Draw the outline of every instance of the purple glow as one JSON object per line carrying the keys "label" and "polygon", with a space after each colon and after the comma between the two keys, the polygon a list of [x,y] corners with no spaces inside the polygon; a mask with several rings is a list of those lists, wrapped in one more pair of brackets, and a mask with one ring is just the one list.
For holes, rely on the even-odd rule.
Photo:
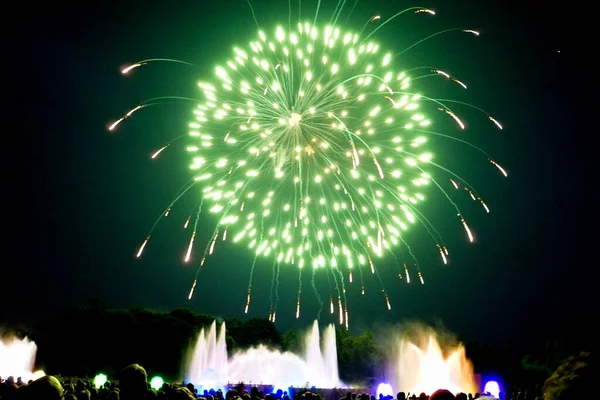
{"label": "purple glow", "polygon": [[483,389],[484,393],[488,393],[494,397],[499,399],[500,387],[500,386],[498,382],[493,380],[489,380],[491,381],[486,382]]}
{"label": "purple glow", "polygon": [[377,399],[381,395],[385,397],[386,396],[390,396],[394,397],[392,387],[390,384],[384,383],[380,383],[377,388]]}

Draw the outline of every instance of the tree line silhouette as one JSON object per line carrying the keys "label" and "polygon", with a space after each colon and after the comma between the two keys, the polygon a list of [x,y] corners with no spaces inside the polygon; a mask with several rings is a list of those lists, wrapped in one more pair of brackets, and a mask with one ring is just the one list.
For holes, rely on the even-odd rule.
{"label": "tree line silhouette", "polygon": [[[159,375],[168,380],[174,381],[181,380],[189,352],[194,346],[201,328],[208,327],[215,319],[219,326],[223,320],[226,324],[226,339],[229,352],[246,349],[261,343],[282,351],[301,352],[304,332],[289,331],[281,333],[267,318],[252,318],[245,320],[237,318],[219,318],[214,316],[196,313],[188,309],[176,309],[166,312],[145,308],[112,309],[97,299],[89,299],[84,307],[61,310],[40,321],[31,329],[24,328],[12,329],[12,333],[18,336],[29,336],[39,346],[35,364],[49,374],[67,376],[92,377],[101,372],[113,377],[123,366],[133,363],[143,365],[150,375]],[[500,376],[506,384],[519,385],[541,384],[570,353],[564,343],[554,340],[543,342],[539,349],[531,349],[524,355],[515,350],[479,342],[466,342],[467,357],[473,362],[477,374]],[[341,380],[345,382],[361,382],[368,385],[385,380],[386,359],[390,351],[378,342],[370,330],[354,336],[344,329],[338,329],[336,333],[339,371]]]}

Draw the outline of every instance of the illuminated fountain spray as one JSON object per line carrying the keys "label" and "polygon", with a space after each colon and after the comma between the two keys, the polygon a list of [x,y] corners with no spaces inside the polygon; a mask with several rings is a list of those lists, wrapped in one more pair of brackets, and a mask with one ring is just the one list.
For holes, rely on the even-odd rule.
{"label": "illuminated fountain spray", "polygon": [[396,359],[392,361],[391,375],[395,381],[393,386],[399,391],[409,392],[419,394],[423,392],[429,395],[439,389],[446,389],[455,394],[459,392],[468,393],[474,393],[478,391],[475,381],[472,363],[467,359],[465,349],[461,344],[443,349],[438,340],[438,336],[432,329],[420,328],[412,335],[405,335],[400,338],[397,345],[397,354]]}
{"label": "illuminated fountain spray", "polygon": [[309,370],[306,377],[306,381],[312,385],[320,388],[327,388],[340,387],[338,368],[335,329],[334,325],[328,325],[325,330],[322,346],[321,346],[319,329],[317,321],[315,320],[311,329],[305,337],[305,355],[304,360]]}
{"label": "illuminated fountain spray", "polygon": [[20,377],[24,382],[37,379],[45,374],[41,371],[33,372],[37,348],[35,343],[27,338],[21,339],[12,337],[5,339],[0,339],[0,377],[5,379],[11,376],[16,379]]}
{"label": "illuminated fountain spray", "polygon": [[193,353],[187,376],[188,381],[200,386],[205,389],[218,388],[223,388],[227,381],[228,371],[227,354],[225,330],[225,322],[222,323],[219,334],[217,339],[216,325],[216,321],[213,321],[208,330],[202,329],[198,337]]}
{"label": "illuminated fountain spray", "polygon": [[282,352],[271,349],[264,345],[237,352],[228,359],[225,338],[225,326],[223,322],[217,339],[215,321],[210,327],[207,333],[203,329],[200,333],[192,358],[187,375],[187,380],[202,389],[223,388],[229,383],[234,384],[239,383],[272,385],[279,388],[314,386],[321,388],[331,388],[344,386],[339,379],[337,358],[335,328],[331,324],[325,329],[322,344],[317,320],[305,336],[305,344],[304,354],[300,356],[290,352]]}

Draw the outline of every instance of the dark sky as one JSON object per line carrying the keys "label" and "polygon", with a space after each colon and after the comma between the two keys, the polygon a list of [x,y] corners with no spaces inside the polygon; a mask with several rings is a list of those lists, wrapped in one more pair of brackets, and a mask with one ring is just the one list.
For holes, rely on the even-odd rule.
{"label": "dark sky", "polygon": [[[245,45],[256,29],[245,0],[204,1],[200,0],[55,3],[26,11],[12,42],[16,45],[15,72],[6,77],[17,96],[4,99],[17,109],[5,116],[6,136],[17,137],[18,145],[4,147],[5,173],[15,189],[6,190],[5,270],[1,283],[4,308],[0,313],[0,322],[32,321],[59,308],[81,304],[87,296],[99,296],[113,306],[189,307],[200,313],[242,317],[252,259],[244,246],[226,246],[201,274],[196,296],[189,302],[186,297],[196,269],[180,262],[188,238],[180,226],[190,209],[185,204],[160,224],[142,260],[133,257],[156,217],[190,176],[182,146],[169,148],[157,161],[147,156],[173,137],[185,134],[190,117],[190,103],[178,102],[141,111],[121,125],[117,134],[109,134],[105,126],[145,99],[160,96],[200,96],[194,83],[203,77],[212,77],[215,64],[229,56],[233,44]],[[564,5],[538,8],[537,2],[442,0],[418,2],[381,0],[360,1],[346,26],[358,30],[371,15],[389,16],[407,6],[426,6],[436,10],[436,17],[409,16],[387,26],[376,39],[386,46],[401,49],[430,33],[458,26],[482,31],[480,38],[453,33],[412,49],[402,61],[411,66],[432,65],[450,72],[470,85],[466,95],[440,79],[428,87],[439,97],[455,97],[491,111],[506,127],[498,132],[482,115],[461,109],[470,126],[464,138],[484,148],[506,167],[511,176],[504,180],[490,164],[465,149],[436,147],[437,160],[462,169],[493,210],[486,216],[465,198],[458,198],[477,236],[476,244],[469,245],[451,209],[441,202],[425,203],[425,211],[447,240],[452,257],[449,267],[441,267],[436,251],[417,228],[411,238],[427,283],[406,285],[397,279],[397,267],[393,261],[382,261],[380,268],[393,308],[388,312],[377,279],[365,274],[366,296],[359,296],[359,285],[347,287],[351,324],[356,331],[381,324],[413,320],[440,321],[462,337],[514,343],[568,330],[570,324],[587,321],[592,305],[595,224],[596,218],[591,154],[596,123],[587,101],[595,78],[594,65],[581,59],[590,49],[585,14]],[[317,315],[317,300],[310,286],[310,275],[305,276],[301,319],[294,319],[298,271],[293,267],[281,270],[277,325],[282,329],[306,327]],[[248,316],[268,316],[272,264],[258,263],[254,274],[253,301]],[[287,22],[287,1],[252,0],[259,23]],[[161,63],[145,66],[126,78],[119,73],[121,67],[146,58],[170,58],[189,62],[199,67]],[[323,0],[322,16],[332,12],[334,0]],[[305,17],[317,1],[304,1]],[[323,323],[333,321],[328,313],[322,312]],[[326,290],[324,273],[316,279]]]}

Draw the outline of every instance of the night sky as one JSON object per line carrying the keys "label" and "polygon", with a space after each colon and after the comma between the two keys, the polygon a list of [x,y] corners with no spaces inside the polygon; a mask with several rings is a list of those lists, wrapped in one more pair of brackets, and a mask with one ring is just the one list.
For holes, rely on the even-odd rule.
{"label": "night sky", "polygon": [[[194,201],[182,202],[158,227],[141,260],[134,255],[154,221],[190,176],[183,141],[177,142],[154,161],[148,156],[170,139],[186,134],[194,103],[176,102],[140,111],[110,134],[106,126],[142,101],[159,96],[201,97],[195,82],[214,76],[214,65],[229,57],[233,45],[244,46],[257,30],[245,0],[201,1],[129,1],[119,2],[54,3],[27,10],[11,40],[17,47],[12,74],[6,77],[17,96],[4,96],[12,112],[5,114],[5,137],[17,138],[18,144],[5,146],[5,218],[9,223],[5,230],[0,322],[31,322],[60,308],[81,305],[87,296],[98,296],[114,306],[142,306],[166,310],[185,306],[201,313],[242,318],[252,257],[245,245],[224,245],[201,274],[196,294],[190,302],[186,299],[200,256],[189,266],[180,262],[189,237],[181,227]],[[495,157],[510,173],[506,180],[486,160],[465,147],[433,145],[437,161],[463,173],[485,199],[492,211],[488,216],[466,196],[455,196],[477,237],[470,245],[452,209],[438,197],[430,194],[422,209],[446,240],[452,256],[449,266],[443,267],[435,247],[418,227],[407,234],[420,263],[427,284],[399,282],[394,258],[382,261],[379,268],[392,304],[391,312],[386,308],[379,281],[367,272],[364,277],[367,293],[361,297],[358,283],[347,287],[351,328],[356,332],[382,324],[414,320],[439,321],[461,337],[506,343],[527,343],[539,337],[570,331],[570,324],[587,323],[592,306],[593,271],[597,214],[591,153],[597,124],[589,102],[595,78],[594,64],[581,60],[590,51],[585,12],[566,7],[541,9],[521,2],[464,0],[406,1],[360,1],[345,26],[357,30],[373,15],[387,16],[412,5],[435,9],[437,16],[408,15],[379,31],[375,39],[387,48],[402,49],[433,32],[456,27],[481,30],[480,38],[453,32],[410,50],[396,66],[434,66],[449,72],[469,85],[467,92],[439,77],[422,82],[430,96],[466,101],[490,111],[506,128],[500,132],[482,115],[458,106],[456,110],[468,123],[468,129],[460,134],[443,113],[432,115],[443,130],[458,133]],[[310,284],[310,273],[305,275],[300,320],[294,319],[298,272],[294,265],[281,270],[277,325],[280,329],[305,328],[317,315],[319,305]],[[269,261],[256,264],[250,317],[268,316],[272,273]],[[287,1],[252,0],[260,24],[287,23]],[[190,62],[198,67],[164,63],[148,65],[125,77],[119,72],[123,66],[147,58],[168,58]],[[326,274],[316,275],[323,301],[328,299]],[[315,0],[303,3],[303,16],[312,20]],[[335,1],[323,0],[322,15],[331,15]],[[333,321],[326,303],[321,319],[324,324]],[[213,228],[200,234],[198,250]],[[349,1],[343,14],[345,20],[353,2]]]}

